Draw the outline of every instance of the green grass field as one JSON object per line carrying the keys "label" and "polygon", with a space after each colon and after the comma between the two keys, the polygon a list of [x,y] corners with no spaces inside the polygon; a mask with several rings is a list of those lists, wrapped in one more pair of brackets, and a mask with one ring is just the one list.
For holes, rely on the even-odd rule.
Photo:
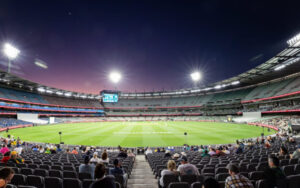
{"label": "green grass field", "polygon": [[[124,147],[155,146],[182,146],[186,141],[190,145],[198,145],[234,143],[236,139],[255,137],[259,136],[263,131],[262,127],[250,126],[243,124],[221,123],[199,122],[94,122],[92,123],[77,123],[52,125],[24,128],[10,130],[9,133],[15,137],[19,137],[25,141],[30,141],[50,143],[59,143],[59,136],[58,132],[62,131],[62,141],[66,144],[91,145],[94,146],[116,146],[120,145]],[[265,134],[274,134],[275,131],[268,132],[265,128]],[[8,136],[4,131],[0,135],[4,137]],[[184,135],[184,132],[188,132],[187,139]]]}

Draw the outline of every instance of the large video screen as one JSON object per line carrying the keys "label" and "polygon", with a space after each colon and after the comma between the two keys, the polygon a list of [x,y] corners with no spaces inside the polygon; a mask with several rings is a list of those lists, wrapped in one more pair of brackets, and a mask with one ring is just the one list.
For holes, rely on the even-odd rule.
{"label": "large video screen", "polygon": [[103,99],[102,97],[103,102],[111,103],[115,103],[118,102],[118,94],[105,94],[104,92],[103,97]]}

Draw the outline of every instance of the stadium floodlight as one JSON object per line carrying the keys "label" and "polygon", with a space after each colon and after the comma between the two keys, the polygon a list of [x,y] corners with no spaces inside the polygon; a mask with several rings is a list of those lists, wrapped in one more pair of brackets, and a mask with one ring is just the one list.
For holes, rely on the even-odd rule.
{"label": "stadium floodlight", "polygon": [[299,46],[300,44],[300,33],[298,34],[289,40],[287,42],[289,46],[295,45],[293,46]]}
{"label": "stadium floodlight", "polygon": [[231,85],[236,85],[240,84],[240,81],[235,81],[231,82]]}
{"label": "stadium floodlight", "polygon": [[38,91],[44,93],[46,90],[43,88],[37,88]]}
{"label": "stadium floodlight", "polygon": [[54,92],[51,90],[46,90],[46,93],[52,94]]}
{"label": "stadium floodlight", "polygon": [[281,66],[277,66],[277,67],[273,69],[276,71],[278,71],[285,68],[287,66],[285,65],[279,65]]}
{"label": "stadium floodlight", "polygon": [[67,97],[69,97],[73,94],[71,93],[66,93],[64,95]]}
{"label": "stadium floodlight", "polygon": [[16,59],[20,52],[20,50],[19,50],[15,47],[12,45],[8,43],[5,43],[4,46],[3,51],[6,56],[11,60]]}
{"label": "stadium floodlight", "polygon": [[63,95],[63,93],[59,91],[55,93],[58,95]]}
{"label": "stadium floodlight", "polygon": [[3,53],[7,56],[8,60],[8,71],[6,72],[10,73],[11,61],[16,58],[17,58],[18,54],[19,56],[20,51],[21,50],[19,50],[15,47],[12,45],[8,43],[5,43],[3,49]]}
{"label": "stadium floodlight", "polygon": [[114,83],[118,83],[121,79],[122,76],[121,75],[119,72],[111,72],[109,76],[109,79]]}
{"label": "stadium floodlight", "polygon": [[197,71],[190,74],[190,75],[193,81],[196,82],[200,80],[201,78],[202,77],[200,72]]}
{"label": "stadium floodlight", "polygon": [[221,85],[217,85],[213,88],[218,89],[222,88],[222,86]]}

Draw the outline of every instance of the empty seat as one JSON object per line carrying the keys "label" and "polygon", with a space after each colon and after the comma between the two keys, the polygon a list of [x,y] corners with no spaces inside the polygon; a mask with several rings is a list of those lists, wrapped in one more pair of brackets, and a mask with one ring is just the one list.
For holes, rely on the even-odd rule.
{"label": "empty seat", "polygon": [[78,173],[78,178],[81,180],[87,179],[91,179],[91,177],[92,179],[91,174],[87,173]]}
{"label": "empty seat", "polygon": [[23,164],[22,163],[15,165],[19,168],[27,168],[27,164]]}
{"label": "empty seat", "polygon": [[203,168],[201,172],[203,173],[201,174],[211,173],[209,174],[214,174],[215,173],[215,169],[213,168]]}
{"label": "empty seat", "polygon": [[180,178],[181,183],[182,182],[186,182],[190,185],[193,183],[198,181],[198,179],[197,175],[181,175]]}
{"label": "empty seat", "polygon": [[63,181],[63,187],[66,188],[82,188],[82,183],[79,179],[73,178],[64,178]]}
{"label": "empty seat", "polygon": [[202,184],[199,182],[194,182],[191,186],[191,188],[202,188]]}
{"label": "empty seat", "polygon": [[230,175],[227,173],[219,173],[221,174],[216,174],[215,178],[216,178],[217,181],[225,181],[225,179]]}
{"label": "empty seat", "polygon": [[55,188],[53,187],[58,188],[62,188],[63,186],[62,179],[55,177],[46,177],[45,180],[45,188]]}
{"label": "empty seat", "polygon": [[298,159],[290,159],[289,162],[290,165],[294,164],[298,164]]}
{"label": "empty seat", "polygon": [[215,174],[224,173],[228,173],[228,169],[224,167],[220,167],[215,169]]}
{"label": "empty seat", "polygon": [[48,173],[50,177],[55,177],[62,178],[63,176],[61,171],[57,170],[49,170]]}
{"label": "empty seat", "polygon": [[77,173],[73,171],[63,171],[63,177],[66,178],[77,178]]}
{"label": "empty seat", "polygon": [[27,176],[28,175],[33,175],[33,169],[27,168],[21,168],[20,173]]}
{"label": "empty seat", "polygon": [[34,175],[45,177],[48,176],[48,171],[44,169],[35,169],[34,171]]}
{"label": "empty seat", "polygon": [[250,172],[249,175],[249,179],[254,180],[258,180],[263,179],[263,173],[265,172],[259,171],[253,171],[255,172]]}
{"label": "empty seat", "polygon": [[300,174],[300,164],[296,164],[294,167],[294,173],[296,174]]}
{"label": "empty seat", "polygon": [[11,184],[7,184],[6,188],[17,188],[17,186]]}
{"label": "empty seat", "polygon": [[168,188],[190,188],[189,184],[185,182],[176,182],[169,184]]}
{"label": "empty seat", "polygon": [[178,176],[177,175],[169,174],[168,175],[164,175],[163,177],[163,181],[164,187],[168,187],[170,183],[175,182],[179,182]]}
{"label": "empty seat", "polygon": [[55,165],[50,167],[52,168],[50,169],[55,170],[63,170],[61,166],[57,166]]}
{"label": "empty seat", "polygon": [[119,184],[123,187],[127,187],[127,183],[126,180],[125,180],[123,175],[114,175],[115,181],[119,183],[121,183]]}
{"label": "empty seat", "polygon": [[289,166],[285,166],[284,165],[283,170],[286,176],[293,175],[294,175],[294,165],[287,165]]}
{"label": "empty seat", "polygon": [[300,175],[292,175],[287,177],[288,187],[291,188],[299,188],[300,182]]}
{"label": "empty seat", "polygon": [[50,169],[49,165],[45,164],[39,166],[40,169],[44,169],[49,170]]}
{"label": "empty seat", "polygon": [[63,170],[66,171],[76,171],[74,167],[72,166],[63,166]]}
{"label": "empty seat", "polygon": [[39,165],[35,164],[28,164],[27,167],[30,168],[35,169],[39,167]]}
{"label": "empty seat", "polygon": [[280,160],[280,166],[284,166],[289,165],[289,159],[284,159]]}
{"label": "empty seat", "polygon": [[38,188],[43,188],[44,186],[44,181],[43,177],[39,176],[32,175],[28,175],[27,178],[27,184],[31,186],[34,186]]}
{"label": "empty seat", "polygon": [[26,185],[26,176],[22,174],[15,174],[12,179],[11,182],[13,184],[18,186],[19,185]]}
{"label": "empty seat", "polygon": [[82,182],[82,187],[85,188],[89,188],[90,186],[94,181],[93,179],[84,179]]}

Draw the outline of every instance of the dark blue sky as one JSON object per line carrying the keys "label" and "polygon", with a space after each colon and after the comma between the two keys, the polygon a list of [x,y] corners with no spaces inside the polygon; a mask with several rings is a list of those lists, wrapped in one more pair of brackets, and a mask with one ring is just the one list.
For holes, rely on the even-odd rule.
{"label": "dark blue sky", "polygon": [[[14,63],[13,73],[33,81],[55,87],[76,91],[95,93],[103,89],[113,89],[114,85],[108,81],[107,76],[111,70],[118,70],[123,73],[124,78],[117,88],[123,91],[138,91],[166,90],[184,88],[193,86],[188,75],[195,69],[200,69],[204,77],[201,84],[207,84],[234,76],[260,64],[286,47],[286,41],[294,35],[300,32],[300,20],[299,1],[243,1],[239,0],[231,1],[218,1],[214,0],[200,1],[177,0],[143,1],[74,1],[53,0],[33,1],[0,0],[0,45],[7,41],[13,42],[22,52],[20,57]],[[34,58],[38,58],[48,63],[48,69],[43,69],[34,65]],[[6,69],[6,60],[1,53],[0,60],[1,68]]]}

